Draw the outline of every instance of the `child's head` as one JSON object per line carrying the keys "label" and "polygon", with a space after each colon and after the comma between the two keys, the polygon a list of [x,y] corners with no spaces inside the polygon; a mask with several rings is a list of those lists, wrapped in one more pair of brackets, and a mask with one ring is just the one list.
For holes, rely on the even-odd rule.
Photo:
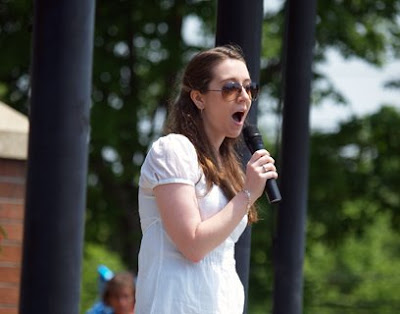
{"label": "child's head", "polygon": [[107,282],[106,286],[104,291],[103,298],[104,303],[113,308],[115,314],[132,314],[135,302],[135,288],[134,277],[131,272],[122,272],[116,274],[111,280]]}

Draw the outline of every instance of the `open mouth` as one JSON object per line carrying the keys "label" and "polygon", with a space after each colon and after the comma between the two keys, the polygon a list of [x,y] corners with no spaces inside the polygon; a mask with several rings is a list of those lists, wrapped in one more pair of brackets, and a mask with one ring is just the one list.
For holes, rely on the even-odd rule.
{"label": "open mouth", "polygon": [[232,117],[235,121],[240,123],[242,120],[244,116],[244,112],[243,112],[237,111],[239,112],[235,112],[232,116]]}

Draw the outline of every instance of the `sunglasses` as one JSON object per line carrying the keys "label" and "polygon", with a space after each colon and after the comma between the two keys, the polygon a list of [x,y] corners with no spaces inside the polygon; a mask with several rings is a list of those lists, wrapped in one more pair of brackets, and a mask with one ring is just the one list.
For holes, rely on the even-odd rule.
{"label": "sunglasses", "polygon": [[220,90],[205,90],[208,91],[216,91],[221,92],[222,96],[225,101],[231,101],[236,100],[238,96],[239,97],[241,93],[243,88],[244,88],[249,97],[253,102],[257,99],[259,92],[259,87],[257,83],[253,82],[247,84],[243,86],[243,85],[237,82],[229,82],[225,84],[224,84]]}

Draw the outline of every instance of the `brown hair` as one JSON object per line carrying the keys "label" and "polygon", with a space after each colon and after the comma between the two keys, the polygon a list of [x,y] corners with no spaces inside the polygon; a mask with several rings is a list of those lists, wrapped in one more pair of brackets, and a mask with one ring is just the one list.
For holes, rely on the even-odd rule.
{"label": "brown hair", "polygon": [[113,278],[108,281],[106,285],[103,294],[103,298],[102,296],[103,301],[106,305],[110,305],[110,301],[109,303],[110,298],[122,288],[127,287],[132,290],[133,296],[134,298],[135,296],[135,286],[134,277],[133,273],[129,272],[121,272],[116,274]]}
{"label": "brown hair", "polygon": [[[180,90],[178,97],[169,107],[169,114],[165,130],[166,133],[177,133],[185,135],[192,143],[195,147],[197,152],[199,162],[207,181],[208,189],[214,184],[218,185],[222,190],[227,198],[231,199],[243,188],[244,182],[244,173],[237,152],[238,138],[225,138],[220,148],[220,153],[223,161],[223,165],[219,166],[215,154],[212,149],[205,132],[200,110],[195,105],[190,96],[191,90],[198,90],[203,93],[207,91],[209,85],[214,75],[213,71],[216,65],[227,59],[232,59],[239,60],[246,64],[243,54],[240,47],[232,45],[226,45],[217,47],[198,53],[188,64],[183,74]],[[257,213],[256,209],[253,205],[248,215],[249,223],[257,221]]]}

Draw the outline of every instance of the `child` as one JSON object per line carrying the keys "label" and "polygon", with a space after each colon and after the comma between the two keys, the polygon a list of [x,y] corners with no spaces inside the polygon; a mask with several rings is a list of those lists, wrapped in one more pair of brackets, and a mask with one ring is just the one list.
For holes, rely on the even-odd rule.
{"label": "child", "polygon": [[134,314],[135,298],[135,288],[134,275],[130,272],[122,272],[116,274],[113,278],[106,283],[105,289],[103,295],[103,302],[108,306],[113,309],[113,314]]}

